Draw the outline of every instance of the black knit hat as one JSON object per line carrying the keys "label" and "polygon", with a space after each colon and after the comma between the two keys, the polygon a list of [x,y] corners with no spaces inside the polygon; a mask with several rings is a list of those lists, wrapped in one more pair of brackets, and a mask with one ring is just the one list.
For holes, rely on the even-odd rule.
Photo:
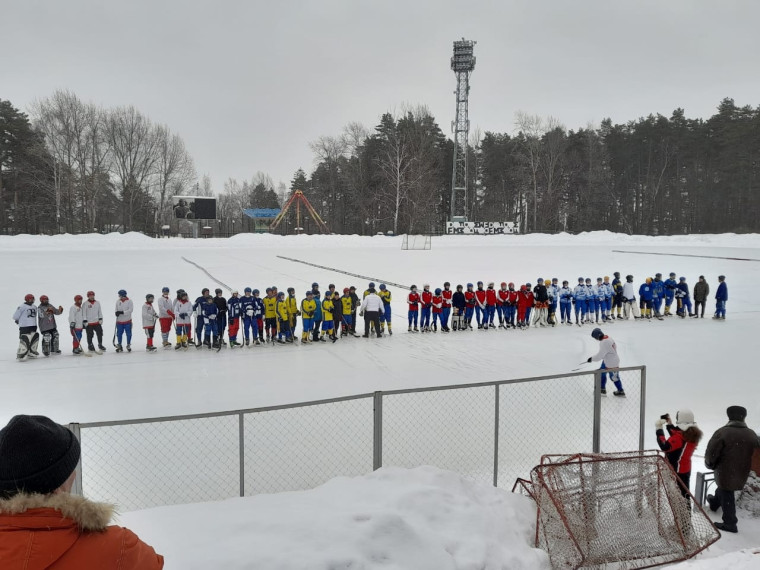
{"label": "black knit hat", "polygon": [[80,457],[80,443],[71,431],[44,416],[16,415],[0,432],[0,496],[10,497],[20,491],[31,493],[48,494],[59,488],[68,478],[76,468]]}
{"label": "black knit hat", "polygon": [[728,407],[726,412],[729,420],[734,421],[744,421],[747,415],[747,411],[745,407],[733,405]]}

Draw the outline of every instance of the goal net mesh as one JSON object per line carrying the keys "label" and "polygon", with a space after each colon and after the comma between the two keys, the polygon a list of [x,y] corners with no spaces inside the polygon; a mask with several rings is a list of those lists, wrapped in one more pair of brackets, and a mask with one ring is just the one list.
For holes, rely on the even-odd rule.
{"label": "goal net mesh", "polygon": [[415,235],[403,234],[401,250],[431,250],[431,236],[427,235]]}
{"label": "goal net mesh", "polygon": [[654,451],[610,454],[582,454],[567,456],[543,456],[540,464],[532,469],[530,481],[519,479],[514,486],[535,499],[537,508],[536,545],[548,553],[553,568],[631,569],[648,567],[688,559],[706,548],[720,537],[706,513],[685,488],[666,460]]}

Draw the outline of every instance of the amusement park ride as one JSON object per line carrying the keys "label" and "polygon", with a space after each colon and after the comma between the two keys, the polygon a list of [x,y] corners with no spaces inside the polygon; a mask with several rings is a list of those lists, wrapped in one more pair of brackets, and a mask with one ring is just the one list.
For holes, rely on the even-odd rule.
{"label": "amusement park ride", "polygon": [[296,224],[294,228],[296,234],[302,233],[303,229],[301,215],[301,206],[303,205],[321,233],[329,234],[330,230],[305,196],[301,190],[295,190],[285,205],[269,226],[269,231],[273,233],[285,218],[291,207],[295,204],[296,220]]}

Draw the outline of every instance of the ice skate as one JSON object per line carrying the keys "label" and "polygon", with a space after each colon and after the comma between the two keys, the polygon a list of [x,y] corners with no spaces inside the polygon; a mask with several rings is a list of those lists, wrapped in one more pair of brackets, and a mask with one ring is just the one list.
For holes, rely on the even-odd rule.
{"label": "ice skate", "polygon": [[158,349],[154,346],[151,345],[147,346],[146,347],[146,351],[149,352],[153,352],[157,350]]}
{"label": "ice skate", "polygon": [[123,352],[123,348],[121,344],[118,344],[115,348],[115,352],[119,353]]}
{"label": "ice skate", "polygon": [[624,390],[615,390],[613,393],[614,396],[623,397],[627,396],[626,395]]}

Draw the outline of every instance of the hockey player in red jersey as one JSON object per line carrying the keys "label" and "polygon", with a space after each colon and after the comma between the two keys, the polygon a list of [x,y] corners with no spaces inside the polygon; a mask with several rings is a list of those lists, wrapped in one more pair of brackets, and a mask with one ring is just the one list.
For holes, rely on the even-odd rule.
{"label": "hockey player in red jersey", "polygon": [[485,316],[483,324],[485,329],[490,328],[495,328],[494,321],[494,316],[496,312],[497,294],[493,282],[489,282],[488,287],[486,291]]}
{"label": "hockey player in red jersey", "polygon": [[506,310],[507,304],[509,297],[509,293],[506,282],[501,282],[500,288],[497,292],[496,309],[499,321],[499,328],[506,328],[505,324]]}
{"label": "hockey player in red jersey", "polygon": [[478,329],[487,329],[488,327],[486,312],[486,292],[483,288],[483,282],[479,281],[477,284],[477,289],[475,292],[476,303],[475,308],[476,319],[478,324]]}
{"label": "hockey player in red jersey", "polygon": [[417,291],[416,285],[412,285],[407,298],[408,310],[408,324],[409,322],[408,331],[411,332],[418,332],[418,320],[420,297],[419,293]]}
{"label": "hockey player in red jersey", "polygon": [[467,288],[464,294],[465,298],[465,327],[472,331],[472,327],[471,323],[475,307],[476,307],[477,303],[475,292],[473,290],[473,284],[468,282]]}
{"label": "hockey player in red jersey", "polygon": [[441,318],[443,310],[443,298],[441,289],[437,287],[432,298],[432,304],[433,322],[432,326],[434,332],[437,331],[437,325],[438,321],[441,321],[441,330],[444,332],[449,332],[448,326],[442,322]]}
{"label": "hockey player in red jersey", "polygon": [[534,303],[534,296],[532,291],[525,285],[521,285],[517,303],[518,321],[518,328],[527,328],[529,325],[528,320],[528,309],[532,307]]}
{"label": "hockey player in red jersey", "polygon": [[430,332],[430,325],[433,293],[431,293],[429,284],[423,284],[423,290],[420,296],[422,305],[420,329],[424,332]]}
{"label": "hockey player in red jersey", "polygon": [[442,291],[442,303],[441,324],[442,328],[448,332],[449,328],[449,318],[451,311],[452,305],[453,293],[450,288],[450,284],[448,281],[444,283],[444,287]]}

